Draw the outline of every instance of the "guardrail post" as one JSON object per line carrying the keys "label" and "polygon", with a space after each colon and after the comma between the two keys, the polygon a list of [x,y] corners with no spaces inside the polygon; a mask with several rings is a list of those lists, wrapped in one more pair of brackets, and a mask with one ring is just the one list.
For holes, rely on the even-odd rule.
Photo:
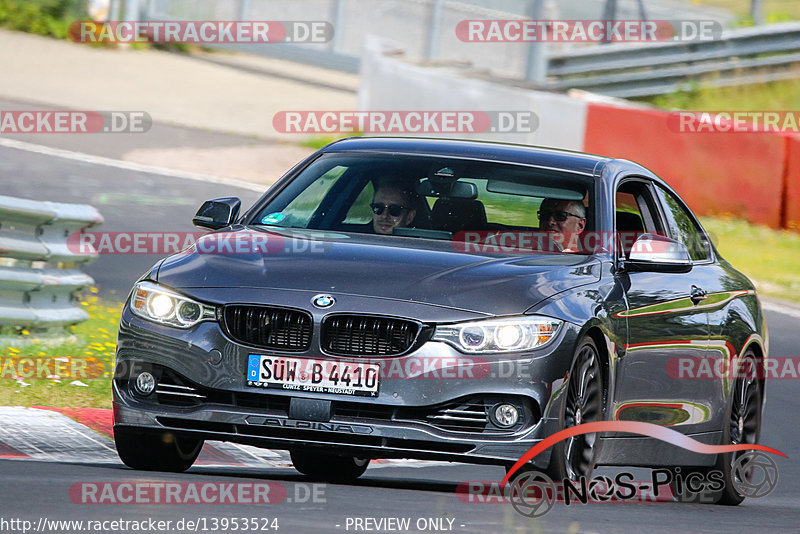
{"label": "guardrail post", "polygon": [[643,21],[648,20],[648,19],[644,3],[644,0],[637,0],[638,2],[639,14],[641,20]]}
{"label": "guardrail post", "polygon": [[331,7],[331,14],[333,29],[333,36],[330,42],[330,51],[334,53],[338,52],[341,48],[341,41],[343,33],[344,5],[345,0],[333,0]]}
{"label": "guardrail post", "polygon": [[239,0],[238,7],[238,12],[237,16],[239,21],[244,21],[249,20],[250,0]]}
{"label": "guardrail post", "polygon": [[[603,19],[608,21],[612,21],[616,20],[617,12],[617,4],[616,0],[607,0],[605,6],[604,5]],[[602,44],[607,44],[611,43],[611,39],[607,36],[602,42]]]}
{"label": "guardrail post", "polygon": [[120,4],[121,0],[111,0],[109,8],[109,17],[108,17],[110,21],[115,21],[119,20]]}
{"label": "guardrail post", "polygon": [[763,5],[762,0],[751,0],[750,15],[755,25],[759,25],[764,24]]}
{"label": "guardrail post", "polygon": [[[536,84],[542,85],[546,82],[548,61],[547,54],[547,46],[545,42],[531,42],[528,45],[525,79]],[[528,7],[529,18],[535,20],[541,20],[544,10],[544,0],[529,0]]]}
{"label": "guardrail post", "polygon": [[429,13],[428,29],[426,38],[425,59],[429,61],[433,59],[436,53],[437,45],[439,38],[442,12],[444,0],[434,0],[431,6]]}
{"label": "guardrail post", "polygon": [[125,13],[124,20],[129,21],[136,21],[140,20],[139,0],[126,0],[125,5]]}

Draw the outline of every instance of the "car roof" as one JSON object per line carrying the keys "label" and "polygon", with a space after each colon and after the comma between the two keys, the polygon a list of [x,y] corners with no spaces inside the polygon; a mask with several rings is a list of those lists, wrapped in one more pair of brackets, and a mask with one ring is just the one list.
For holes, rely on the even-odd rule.
{"label": "car roof", "polygon": [[377,137],[352,137],[337,141],[325,147],[322,151],[328,153],[355,151],[428,155],[466,158],[551,167],[588,175],[593,175],[612,158],[572,151],[540,147],[483,141],[419,138]]}

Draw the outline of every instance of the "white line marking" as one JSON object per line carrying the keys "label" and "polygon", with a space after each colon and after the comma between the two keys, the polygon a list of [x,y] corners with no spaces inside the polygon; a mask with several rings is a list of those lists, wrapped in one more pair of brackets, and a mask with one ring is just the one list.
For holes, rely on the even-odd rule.
{"label": "white line marking", "polygon": [[225,185],[262,193],[270,186],[256,184],[234,179],[176,170],[124,161],[67,150],[43,146],[11,139],[0,137],[0,147],[9,148],[82,162],[113,167],[125,170],[155,174],[172,177]]}
{"label": "white line marking", "polygon": [[800,318],[800,310],[792,307],[767,301],[761,301],[762,309],[771,311],[796,318]]}
{"label": "white line marking", "polygon": [[[234,443],[227,443],[227,444],[240,451],[254,458],[260,463],[266,463],[264,458],[255,454],[249,450],[244,446]],[[274,457],[280,458],[279,454],[274,454]]]}
{"label": "white line marking", "polygon": [[[102,437],[90,428],[77,421],[74,421],[82,425],[86,430],[84,433],[83,429],[79,430],[73,427],[68,427],[68,430],[79,436],[113,452],[116,454],[116,447],[111,447],[111,441],[106,438]],[[98,439],[88,433],[96,434]]]}

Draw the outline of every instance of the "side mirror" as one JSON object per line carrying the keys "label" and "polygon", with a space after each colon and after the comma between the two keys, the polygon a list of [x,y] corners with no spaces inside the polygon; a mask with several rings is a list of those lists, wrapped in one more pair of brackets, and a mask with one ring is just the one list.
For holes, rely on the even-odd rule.
{"label": "side mirror", "polygon": [[682,243],[660,235],[645,233],[638,237],[631,249],[630,255],[624,263],[625,270],[643,272],[671,272],[676,273],[689,272],[692,267],[692,261],[687,247]]}
{"label": "side mirror", "polygon": [[238,218],[241,205],[240,199],[235,197],[225,197],[206,201],[201,206],[192,220],[192,222],[195,226],[217,230],[229,226]]}

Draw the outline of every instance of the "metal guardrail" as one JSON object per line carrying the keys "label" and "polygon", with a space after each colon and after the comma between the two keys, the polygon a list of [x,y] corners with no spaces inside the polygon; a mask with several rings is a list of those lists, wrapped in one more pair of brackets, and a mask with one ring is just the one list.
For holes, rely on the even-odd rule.
{"label": "metal guardrail", "polygon": [[[328,20],[334,27],[333,39],[328,43],[214,44],[217,48],[230,49],[354,73],[359,71],[365,34],[373,33],[396,45],[411,61],[422,60],[440,63],[468,61],[472,71],[487,71],[500,80],[554,90],[576,88],[611,96],[633,97],[663,94],[685,87],[693,80],[701,79],[709,85],[720,86],[744,83],[743,73],[757,82],[794,78],[799,75],[791,70],[800,63],[800,22],[790,22],[726,31],[719,40],[644,44],[607,44],[584,47],[561,43],[557,47],[547,43],[464,43],[457,38],[454,27],[464,19],[603,19],[608,0],[580,0],[552,2],[545,0],[214,0],[124,0],[125,10],[116,10],[128,20]],[[672,3],[648,2],[646,15],[653,20],[674,19]],[[619,20],[644,17],[641,1],[617,2]],[[690,20],[720,20],[715,12],[687,7],[680,14]],[[634,6],[638,6],[637,15],[629,12]]]}
{"label": "metal guardrail", "polygon": [[89,205],[36,201],[0,195],[0,326],[26,328],[30,330],[50,331],[88,319],[88,313],[76,305],[77,291],[94,283],[91,277],[80,271],[80,266],[95,259],[98,255],[92,247],[76,252],[67,243],[68,236],[103,222],[103,218],[95,208]]}
{"label": "metal guardrail", "polygon": [[639,45],[627,44],[605,45],[549,57],[548,76],[557,78],[548,85],[554,89],[578,88],[615,97],[635,97],[662,94],[680,89],[693,80],[701,80],[710,86],[722,86],[753,81],[763,82],[799,77],[796,67],[800,67],[800,21],[726,31],[719,40],[646,44]]}
{"label": "metal guardrail", "polygon": [[165,21],[188,20],[325,20],[333,25],[333,37],[328,43],[273,43],[268,45],[241,43],[213,43],[214,48],[240,51],[352,73],[359,72],[365,36],[372,33],[394,43],[415,59],[446,61],[463,58],[466,52],[472,54],[470,59],[478,67],[499,66],[506,73],[526,73],[526,48],[512,44],[508,46],[524,51],[518,58],[504,52],[501,57],[510,60],[501,67],[496,49],[460,42],[455,35],[455,25],[461,20],[473,18],[508,19],[530,18],[530,6],[544,0],[214,0],[190,1],[182,0],[125,0],[125,10],[116,10],[128,20],[135,19]]}

